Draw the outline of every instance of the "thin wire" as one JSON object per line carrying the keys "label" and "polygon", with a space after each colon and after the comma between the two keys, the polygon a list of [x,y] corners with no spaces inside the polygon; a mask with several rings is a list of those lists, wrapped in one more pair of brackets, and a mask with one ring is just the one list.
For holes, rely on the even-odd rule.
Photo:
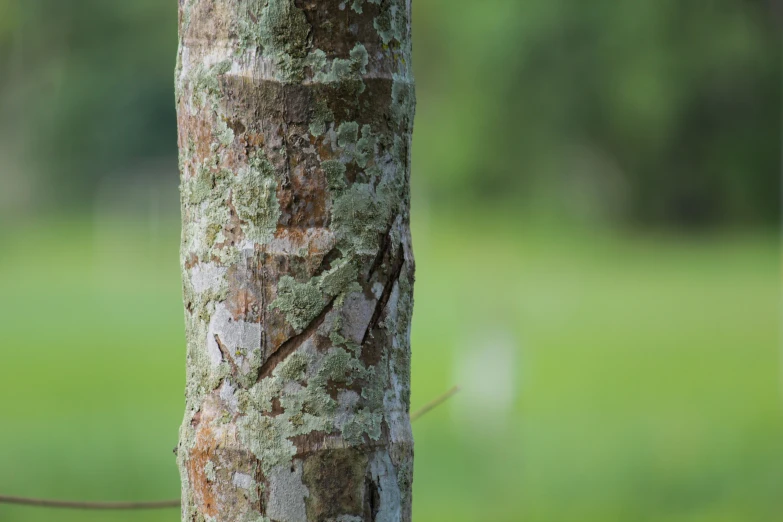
{"label": "thin wire", "polygon": [[158,501],[136,502],[107,502],[73,501],[19,497],[0,495],[0,503],[39,507],[74,509],[103,510],[138,510],[151,509],[172,508],[180,506],[180,499],[173,499]]}
{"label": "thin wire", "polygon": [[[7,504],[37,507],[91,510],[137,510],[171,508],[180,507],[180,499],[172,499],[157,501],[125,502],[74,501],[34,498],[0,495],[0,504]],[[460,387],[456,386],[445,393],[426,404],[411,415],[411,422],[416,420],[443,403],[459,391]]]}
{"label": "thin wire", "polygon": [[459,386],[454,386],[454,387],[425,405],[412,414],[410,418],[412,422],[416,420],[430,411],[443,403],[454,395],[461,390]]}

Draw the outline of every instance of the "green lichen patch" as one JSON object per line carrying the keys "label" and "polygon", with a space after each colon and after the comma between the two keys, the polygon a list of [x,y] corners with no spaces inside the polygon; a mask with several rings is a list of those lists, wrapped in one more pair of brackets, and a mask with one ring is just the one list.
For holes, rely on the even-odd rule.
{"label": "green lichen patch", "polygon": [[222,225],[214,223],[208,225],[206,231],[205,239],[206,241],[206,245],[211,247],[214,243],[222,229]]}
{"label": "green lichen patch", "polygon": [[376,139],[372,133],[370,125],[365,124],[362,128],[361,135],[363,136],[357,140],[354,153],[354,157],[358,165],[363,168],[367,166],[369,159],[373,156],[375,151]]}
{"label": "green lichen patch", "polygon": [[321,166],[326,176],[329,189],[335,195],[340,194],[346,187],[345,175],[346,171],[346,166],[338,160],[327,160],[321,163]]}
{"label": "green lichen patch", "polygon": [[278,283],[277,292],[277,297],[270,305],[269,309],[278,309],[286,315],[286,319],[296,332],[300,332],[310,324],[321,312],[325,306],[328,297],[337,297],[353,291],[360,291],[361,287],[357,284],[358,270],[352,261],[345,260],[329,270],[318,276],[311,278],[307,283],[300,283],[290,276],[283,276]]}
{"label": "green lichen patch", "polygon": [[[266,475],[278,466],[289,463],[296,450],[290,438],[320,430],[327,432],[333,430],[332,417],[336,404],[327,391],[328,381],[349,371],[348,362],[342,357],[343,353],[330,353],[322,357],[319,364],[312,356],[299,352],[294,359],[290,358],[275,369],[272,374],[249,389],[240,402],[240,406],[246,413],[237,423],[239,438],[259,459]],[[306,386],[291,383],[290,377],[292,373],[302,377],[307,373]],[[283,411],[276,415],[271,415],[273,399],[277,399]]]}
{"label": "green lichen patch", "polygon": [[406,459],[404,459],[397,464],[397,478],[398,486],[401,492],[408,492],[411,490],[413,475],[413,467],[411,461]]}
{"label": "green lichen patch", "polygon": [[278,283],[277,292],[277,297],[270,305],[270,309],[277,309],[284,313],[288,322],[297,332],[301,332],[323,309],[326,304],[322,293],[317,286],[310,283],[298,283],[292,276],[283,276]]}
{"label": "green lichen patch", "polygon": [[236,22],[235,30],[239,38],[240,52],[250,48],[260,48],[264,56],[270,58],[277,67],[276,75],[279,80],[289,83],[300,81],[303,76],[311,28],[303,11],[296,6],[294,0],[268,0],[265,4],[258,0],[246,1],[247,8],[239,11],[240,15]]}
{"label": "green lichen patch", "polygon": [[379,440],[381,433],[381,423],[383,419],[383,415],[381,411],[373,411],[363,408],[358,411],[344,427],[342,433],[345,440],[352,444],[360,444],[363,440],[365,433],[373,440]]}
{"label": "green lichen patch", "polygon": [[262,11],[259,26],[260,31],[259,36],[260,43],[268,50],[277,53],[288,54],[295,58],[305,58],[307,46],[307,39],[310,28],[304,12],[295,5],[293,0],[268,0],[266,7]]}
{"label": "green lichen patch", "polygon": [[226,147],[232,144],[234,139],[234,131],[229,127],[224,119],[220,118],[216,124],[214,133],[216,138],[220,144]]}
{"label": "green lichen patch", "polygon": [[193,7],[195,0],[186,0],[183,5],[183,10],[182,25],[180,31],[181,34],[186,34],[189,28],[191,21],[191,15]]}
{"label": "green lichen patch", "polygon": [[363,369],[362,363],[349,352],[341,348],[336,348],[331,351],[329,355],[325,360],[314,382],[317,386],[322,383],[325,385],[329,380],[340,383],[349,384],[353,382],[354,375],[360,374]]}
{"label": "green lichen patch", "polygon": [[395,80],[392,85],[392,95],[391,104],[392,114],[396,123],[403,125],[405,129],[411,129],[413,125],[413,121],[415,112],[415,97],[414,86],[410,81],[404,80]]}
{"label": "green lichen patch", "polygon": [[406,31],[407,25],[405,13],[405,7],[397,0],[389,0],[381,13],[374,20],[373,24],[383,43],[389,45],[394,39],[398,42],[402,42]]}
{"label": "green lichen patch", "polygon": [[[353,0],[351,7],[356,13],[363,14],[363,4],[366,2],[374,4],[381,4],[382,0]],[[345,9],[348,0],[345,0],[339,4],[340,10]]]}
{"label": "green lichen patch", "polygon": [[[335,58],[330,62],[325,53],[321,50],[315,50],[308,55],[305,61],[306,65],[313,71],[313,77],[314,81],[324,83],[333,83],[352,79],[361,80],[363,74],[367,73],[367,66],[369,62],[369,56],[367,50],[361,43],[357,43],[349,53],[349,58]],[[362,92],[364,87],[363,82],[359,91]]]}
{"label": "green lichen patch", "polygon": [[[412,283],[406,271],[402,271],[398,280],[399,296],[397,302],[396,322],[393,326],[393,333],[398,340],[398,344],[404,346],[409,338],[413,308],[413,290]],[[409,350],[394,350],[392,358],[392,368],[400,384],[401,403],[409,407],[410,399],[411,354]]]}
{"label": "green lichen patch", "polygon": [[358,139],[359,127],[358,123],[354,122],[342,122],[337,129],[337,142],[339,147],[346,148],[356,143]]}
{"label": "green lichen patch", "polygon": [[368,71],[366,68],[369,62],[369,55],[364,45],[360,44],[356,44],[349,53],[351,66],[358,70],[359,73],[364,74]]}
{"label": "green lichen patch", "polygon": [[238,434],[241,442],[246,447],[261,461],[262,467],[266,474],[270,473],[276,466],[290,462],[291,457],[295,454],[295,447],[289,439],[293,432],[289,420],[283,416],[266,416],[257,411],[250,411],[237,421]]}
{"label": "green lichen patch", "polygon": [[326,123],[333,120],[334,116],[332,112],[328,107],[324,98],[316,100],[309,128],[310,133],[315,137],[322,135],[326,130]]}
{"label": "green lichen patch", "polygon": [[232,64],[230,60],[225,60],[207,67],[201,63],[198,63],[191,73],[192,91],[192,102],[196,107],[201,108],[207,106],[208,102],[216,109],[217,100],[220,98],[221,94],[219,77],[229,71]]}
{"label": "green lichen patch", "polygon": [[247,223],[245,233],[246,238],[257,244],[267,243],[274,236],[281,213],[276,194],[277,184],[274,168],[268,160],[258,155],[250,157],[248,168],[241,170],[232,182],[232,199],[239,218]]}
{"label": "green lichen patch", "polygon": [[[334,347],[324,354],[315,355],[304,351],[295,352],[279,365],[272,373],[245,392],[238,393],[240,411],[246,413],[237,423],[240,440],[261,460],[264,471],[268,473],[278,466],[288,464],[296,451],[291,439],[296,436],[319,432],[329,433],[338,428],[345,440],[358,445],[366,435],[377,441],[380,436],[380,428],[383,417],[383,390],[386,374],[376,372],[374,368],[367,368],[355,354],[342,348]],[[338,422],[335,414],[339,408],[344,408],[333,397],[332,387],[336,385],[350,386],[358,380],[364,382],[363,388],[378,389],[377,399],[366,400],[364,406],[357,407],[355,401],[346,403],[348,409],[341,412],[342,420]],[[273,415],[273,406],[276,400],[281,411]],[[355,397],[355,392],[347,392]]]}
{"label": "green lichen patch", "polygon": [[240,522],[271,522],[271,519],[265,516],[261,515],[257,513],[246,513],[243,518]]}
{"label": "green lichen patch", "polygon": [[[224,362],[214,368],[205,349],[207,326],[201,318],[186,314],[186,329],[188,333],[187,356],[186,417],[189,421],[200,408],[204,397],[218,387],[231,373],[231,367]],[[193,432],[190,423],[186,422],[182,426],[180,441],[187,440],[190,444],[193,440]]]}
{"label": "green lichen patch", "polygon": [[202,164],[197,167],[195,175],[182,183],[181,191],[184,201],[191,205],[197,205],[209,197],[212,191],[214,183],[214,174],[208,166]]}
{"label": "green lichen patch", "polygon": [[189,137],[185,146],[184,147],[180,147],[178,157],[178,166],[181,176],[184,176],[186,169],[189,164],[193,159],[195,151],[195,142],[193,138]]}
{"label": "green lichen patch", "polygon": [[357,284],[358,276],[358,271],[356,266],[352,261],[347,260],[336,266],[319,277],[320,280],[318,284],[319,288],[327,295],[332,296],[336,296],[354,291],[361,291],[361,287]]}
{"label": "green lichen patch", "polygon": [[279,373],[281,378],[290,381],[298,381],[304,378],[307,367],[310,361],[308,357],[301,353],[294,353],[281,363]]}
{"label": "green lichen patch", "polygon": [[395,204],[395,199],[389,190],[387,184],[382,182],[376,190],[370,183],[354,183],[333,201],[332,212],[332,222],[337,238],[352,251],[361,255],[371,255],[377,252],[381,235],[386,229]]}
{"label": "green lichen patch", "polygon": [[216,478],[216,471],[215,464],[210,460],[205,464],[204,471],[206,477],[209,482],[215,482]]}

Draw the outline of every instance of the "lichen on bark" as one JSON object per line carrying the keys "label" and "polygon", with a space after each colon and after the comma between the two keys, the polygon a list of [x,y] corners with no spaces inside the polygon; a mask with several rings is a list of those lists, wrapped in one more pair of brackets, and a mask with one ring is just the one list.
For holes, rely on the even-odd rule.
{"label": "lichen on bark", "polygon": [[410,56],[410,3],[399,0],[224,0],[185,0],[180,3],[180,38],[176,75],[183,227],[181,253],[187,341],[186,409],[177,456],[182,480],[182,518],[189,521],[345,522],[410,520],[413,443],[408,414],[410,391],[410,325],[412,309],[413,260],[409,229],[409,164],[414,98]]}

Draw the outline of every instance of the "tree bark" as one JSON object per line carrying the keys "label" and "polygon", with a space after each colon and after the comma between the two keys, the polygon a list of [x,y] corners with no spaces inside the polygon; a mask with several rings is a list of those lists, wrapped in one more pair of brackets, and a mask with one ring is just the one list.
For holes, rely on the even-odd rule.
{"label": "tree bark", "polygon": [[409,230],[410,144],[414,110],[410,39],[410,0],[180,0],[176,90],[183,226],[181,252],[187,340],[186,408],[177,452],[182,484],[183,521],[311,522],[410,521],[413,443],[409,420],[410,362],[409,340],[414,265]]}

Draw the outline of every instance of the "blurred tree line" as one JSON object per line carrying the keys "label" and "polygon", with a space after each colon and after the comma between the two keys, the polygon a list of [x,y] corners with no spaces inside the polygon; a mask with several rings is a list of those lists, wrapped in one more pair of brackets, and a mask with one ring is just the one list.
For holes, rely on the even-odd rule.
{"label": "blurred tree line", "polygon": [[[414,0],[415,66],[419,101],[414,151],[414,183],[418,194],[434,205],[457,206],[486,203],[512,210],[547,206],[581,217],[649,225],[705,226],[778,222],[781,130],[779,14],[772,0],[645,0],[636,2],[555,0]],[[0,0],[0,182],[4,188],[30,184],[29,210],[45,206],[81,208],[93,198],[100,179],[121,171],[132,177],[152,158],[176,158],[176,127],[173,94],[177,2],[157,0]]]}

